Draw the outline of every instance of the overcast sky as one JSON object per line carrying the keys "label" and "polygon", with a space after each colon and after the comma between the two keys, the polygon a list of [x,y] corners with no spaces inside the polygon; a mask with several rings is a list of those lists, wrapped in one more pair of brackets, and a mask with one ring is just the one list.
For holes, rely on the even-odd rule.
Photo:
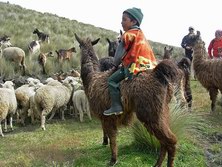
{"label": "overcast sky", "polygon": [[[122,13],[125,9],[133,7],[141,8],[144,15],[144,18],[141,27],[145,34],[147,39],[157,42],[159,42],[170,45],[180,46],[183,36],[187,34],[189,26],[193,26],[196,30],[200,30],[202,37],[208,47],[210,40],[214,38],[214,34],[217,29],[222,29],[222,17],[221,8],[222,0],[205,0],[201,1],[197,0],[125,0],[51,0],[8,0],[12,4],[17,4],[25,8],[35,10],[41,12],[47,12],[78,21],[118,32],[122,29],[121,24]],[[7,2],[7,0],[1,0],[0,1]]]}

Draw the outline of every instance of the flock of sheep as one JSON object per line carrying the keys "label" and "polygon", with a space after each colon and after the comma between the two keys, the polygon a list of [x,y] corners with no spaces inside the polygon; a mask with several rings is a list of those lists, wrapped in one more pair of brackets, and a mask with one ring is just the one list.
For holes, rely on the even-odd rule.
{"label": "flock of sheep", "polygon": [[[61,119],[64,120],[64,115],[67,114],[75,117],[79,117],[81,123],[83,120],[83,115],[87,114],[89,119],[92,120],[89,108],[88,100],[85,94],[80,76],[80,75],[76,70],[72,70],[67,74],[58,74],[43,81],[38,80],[40,79],[30,77],[26,79],[26,82],[20,85],[14,85],[17,82],[7,81],[0,85],[0,135],[4,137],[3,131],[7,131],[8,117],[10,120],[10,129],[13,130],[13,119],[16,118],[16,122],[25,126],[27,122],[31,119],[31,124],[41,121],[41,127],[44,131],[46,128],[45,123],[47,118],[51,120],[54,116],[56,112],[61,114]],[[17,62],[25,74],[25,52],[20,48],[11,46],[10,39],[7,35],[0,38],[0,47],[2,57],[11,61]],[[107,37],[109,56],[101,59],[100,64],[101,71],[109,70],[112,66],[113,58],[117,45],[117,41],[110,41]],[[37,50],[40,49],[39,42],[40,41],[49,43],[49,35],[41,32],[36,28],[33,33],[38,35],[39,40],[30,42],[28,49],[32,53],[36,53]],[[55,50],[58,55],[58,60],[62,61],[66,59],[70,60],[72,52],[76,52],[76,49],[74,48]],[[43,73],[46,74],[46,71],[44,67],[48,56],[52,54],[51,52],[47,53],[40,53],[38,59],[39,63],[43,68]],[[3,129],[1,128],[3,122],[5,123]],[[50,117],[46,117],[50,115]]]}
{"label": "flock of sheep", "polygon": [[60,112],[64,121],[64,111],[68,111],[66,107],[70,108],[69,113],[71,115],[80,116],[80,121],[83,122],[83,114],[86,113],[91,121],[91,117],[88,104],[88,102],[85,93],[82,87],[81,78],[77,77],[68,76],[61,82],[52,78],[49,78],[45,80],[44,84],[40,82],[40,80],[30,77],[27,79],[27,83],[15,89],[14,88],[14,83],[11,81],[6,81],[5,83],[1,84],[2,88],[0,88],[0,135],[4,136],[1,125],[3,121],[5,122],[4,126],[4,130],[7,131],[7,116],[9,117],[11,130],[13,130],[13,120],[14,116],[17,116],[17,123],[22,123],[20,124],[25,125],[26,121],[29,116],[31,117],[31,122],[34,123],[40,119],[41,123],[41,127],[44,131],[46,129],[45,124],[47,114],[48,116],[51,112],[50,121],[52,119],[56,112]]}

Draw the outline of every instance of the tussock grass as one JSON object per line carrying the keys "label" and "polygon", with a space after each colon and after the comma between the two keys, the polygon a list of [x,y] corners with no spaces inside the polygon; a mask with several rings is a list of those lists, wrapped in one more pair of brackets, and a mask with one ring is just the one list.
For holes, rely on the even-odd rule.
{"label": "tussock grass", "polygon": [[[197,127],[199,127],[204,126],[204,122],[203,122],[201,117],[196,114],[189,113],[186,108],[182,107],[179,105],[174,101],[170,103],[170,126],[172,131],[176,136],[179,141],[186,137],[188,132],[196,134],[199,131]],[[135,140],[135,145],[143,149],[149,149],[154,151],[157,152],[160,146],[160,145],[157,139],[152,134],[148,133],[147,129],[144,127],[142,123],[137,120],[134,124],[132,128],[132,132]]]}

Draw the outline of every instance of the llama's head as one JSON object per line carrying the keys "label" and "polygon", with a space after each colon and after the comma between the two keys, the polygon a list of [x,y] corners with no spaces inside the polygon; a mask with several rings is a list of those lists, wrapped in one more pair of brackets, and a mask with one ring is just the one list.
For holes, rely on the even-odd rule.
{"label": "llama's head", "polygon": [[197,31],[196,35],[190,36],[189,39],[191,46],[194,47],[197,45],[200,46],[200,44],[203,48],[205,46],[205,42],[202,40],[201,36],[200,31]]}
{"label": "llama's head", "polygon": [[108,38],[106,38],[107,41],[109,45],[108,48],[108,55],[112,57],[114,57],[117,47],[119,43],[117,40],[112,41]]}
{"label": "llama's head", "polygon": [[[99,71],[99,61],[97,56],[94,50],[93,45],[97,44],[100,39],[100,38],[97,39],[93,41],[92,42],[90,38],[82,39],[76,34],[75,33],[75,37],[79,44],[79,45],[81,52],[81,67],[85,66],[84,67],[86,68],[81,68],[81,76],[86,75],[90,72],[97,71]],[[87,63],[87,67],[86,65]]]}
{"label": "llama's head", "polygon": [[85,57],[84,59],[89,59],[90,56],[91,58],[91,60],[95,60],[98,61],[98,59],[93,48],[93,45],[96,45],[100,39],[100,38],[97,39],[93,41],[92,42],[90,38],[82,39],[76,34],[75,33],[75,37],[79,44],[79,46],[81,50],[82,54],[82,58]]}
{"label": "llama's head", "polygon": [[170,59],[172,57],[173,51],[173,47],[169,47],[165,46],[164,49],[163,59]]}
{"label": "llama's head", "polygon": [[75,32],[75,37],[79,44],[79,47],[81,47],[79,48],[92,46],[98,43],[100,39],[100,38],[97,39],[93,41],[90,40],[90,38],[85,39],[85,40],[80,38]]}

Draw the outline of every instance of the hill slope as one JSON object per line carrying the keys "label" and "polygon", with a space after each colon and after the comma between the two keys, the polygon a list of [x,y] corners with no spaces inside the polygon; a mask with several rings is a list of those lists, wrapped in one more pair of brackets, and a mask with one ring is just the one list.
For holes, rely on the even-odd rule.
{"label": "hill slope", "polygon": [[[46,67],[49,77],[59,71],[67,71],[72,68],[79,69],[79,57],[80,57],[78,45],[74,37],[74,32],[81,36],[88,37],[95,39],[100,38],[99,43],[94,47],[99,58],[103,57],[108,55],[108,43],[106,39],[114,40],[118,36],[118,32],[113,31],[87,24],[82,23],[75,20],[71,20],[67,18],[56,16],[58,15],[47,13],[43,13],[21,7],[21,6],[8,3],[0,2],[0,24],[1,22],[0,36],[7,35],[11,37],[11,41],[12,45],[22,48],[26,53],[26,63],[28,72],[27,74],[36,76],[40,75],[41,68],[37,62],[37,56],[31,62],[29,58],[28,60],[29,55],[28,48],[28,44],[32,41],[38,39],[36,34],[33,34],[33,30],[37,28],[42,32],[49,34],[50,38],[50,44],[42,43],[41,48],[41,52],[46,52],[53,51],[54,59],[50,58]],[[69,64],[62,65],[57,63],[56,60],[57,55],[54,50],[63,49],[68,49],[74,46],[77,48],[77,53],[75,53],[72,62]],[[0,66],[3,66],[0,70],[0,75],[6,78],[12,78],[16,77],[17,73],[10,64],[7,64],[1,60],[0,62]],[[167,44],[158,43],[150,40],[151,45],[157,58],[161,58],[164,48]],[[184,55],[182,47],[174,47],[174,58],[178,59]]]}

